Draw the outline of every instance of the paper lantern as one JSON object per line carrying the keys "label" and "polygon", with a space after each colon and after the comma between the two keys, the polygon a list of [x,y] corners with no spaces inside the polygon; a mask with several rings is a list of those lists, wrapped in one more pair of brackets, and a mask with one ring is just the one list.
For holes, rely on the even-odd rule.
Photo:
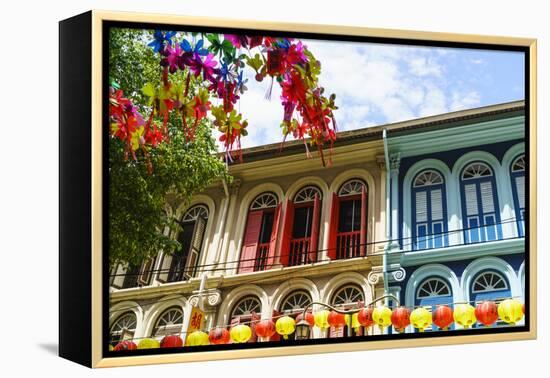
{"label": "paper lantern", "polygon": [[209,343],[209,337],[207,333],[199,330],[198,330],[189,334],[186,341],[188,346],[197,346],[208,345]]}
{"label": "paper lantern", "polygon": [[256,322],[255,329],[256,335],[261,337],[264,338],[268,338],[274,335],[276,331],[274,322],[272,320],[268,319],[264,319],[257,323]]}
{"label": "paper lantern", "polygon": [[276,323],[276,332],[281,335],[282,335],[284,339],[288,339],[288,335],[292,334],[294,332],[295,328],[295,320],[292,318],[288,316],[284,316],[280,318],[279,318]]}
{"label": "paper lantern", "polygon": [[447,306],[443,305],[438,305],[435,310],[432,314],[432,321],[438,328],[446,331],[451,324],[452,324],[454,320],[453,316],[453,312],[451,308]]}
{"label": "paper lantern", "polygon": [[158,340],[149,338],[145,338],[145,339],[140,340],[137,346],[137,349],[151,349],[158,348],[160,347],[160,343]]}
{"label": "paper lantern", "polygon": [[352,315],[351,326],[357,333],[359,329],[362,325],[359,321],[359,317],[358,313],[353,313]]}
{"label": "paper lantern", "polygon": [[490,326],[494,324],[498,319],[498,314],[497,305],[492,301],[483,301],[476,306],[475,311],[475,316],[478,322],[486,326]]}
{"label": "paper lantern", "polygon": [[361,308],[358,313],[358,320],[361,325],[365,327],[370,327],[374,322],[373,317],[372,319],[373,310],[375,310],[371,307],[367,307],[369,308]]}
{"label": "paper lantern", "polygon": [[164,337],[161,341],[160,346],[162,348],[166,348],[181,347],[183,346],[183,342],[182,338],[177,335],[169,335]]}
{"label": "paper lantern", "polygon": [[462,326],[467,329],[476,322],[475,312],[475,308],[469,304],[465,303],[459,303],[461,304],[456,304],[454,308],[453,317],[456,323]]}
{"label": "paper lantern", "polygon": [[245,343],[249,341],[252,336],[252,332],[251,328],[247,325],[243,324],[239,324],[231,328],[230,333],[231,340],[235,343]]}
{"label": "paper lantern", "polygon": [[501,320],[511,325],[515,325],[516,322],[520,321],[523,317],[522,305],[518,300],[512,299],[507,299],[503,301],[498,305],[498,314]]}
{"label": "paper lantern", "polygon": [[109,351],[113,351],[114,349],[114,347],[110,344],[108,344],[108,347]]}
{"label": "paper lantern", "polygon": [[418,329],[420,333],[425,331],[424,330],[432,324],[432,314],[426,308],[422,307],[417,307],[419,308],[414,309],[410,315],[410,321],[414,327]]}
{"label": "paper lantern", "polygon": [[373,320],[380,328],[381,329],[385,328],[391,325],[392,324],[391,320],[392,312],[387,306],[380,305],[382,306],[377,306],[373,311],[372,316]]}
{"label": "paper lantern", "polygon": [[525,305],[523,302],[522,307],[522,313],[525,314]]}
{"label": "paper lantern", "polygon": [[133,341],[127,340],[119,342],[114,348],[113,351],[119,351],[132,350],[136,350],[137,348],[137,346]]}
{"label": "paper lantern", "polygon": [[[313,315],[311,311],[307,311],[309,312],[306,312],[305,320],[310,326],[314,326],[315,324],[315,320]],[[296,318],[296,323],[298,323],[302,320],[303,316],[303,314],[301,311]]]}
{"label": "paper lantern", "polygon": [[230,339],[230,335],[229,331],[225,328],[221,327],[219,327],[212,329],[209,333],[209,343],[215,345],[226,344],[228,343]]}
{"label": "paper lantern", "polygon": [[322,310],[317,312],[314,315],[314,320],[315,326],[316,326],[322,330],[327,329],[331,326],[328,322],[329,311],[327,310]]}
{"label": "paper lantern", "polygon": [[335,311],[330,311],[330,312],[327,319],[330,326],[334,327],[338,327],[346,325],[346,319],[345,314],[339,313]]}
{"label": "paper lantern", "polygon": [[410,323],[410,311],[405,307],[401,306],[393,310],[391,317],[391,322],[395,328],[399,333],[404,333],[405,329]]}

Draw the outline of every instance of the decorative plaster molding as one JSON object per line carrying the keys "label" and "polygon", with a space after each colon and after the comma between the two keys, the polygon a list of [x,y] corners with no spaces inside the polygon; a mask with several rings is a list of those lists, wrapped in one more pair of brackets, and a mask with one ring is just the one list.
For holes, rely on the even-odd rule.
{"label": "decorative plaster molding", "polygon": [[[221,292],[217,290],[212,290],[214,291],[209,291],[203,294],[202,293],[203,304],[207,304],[210,306],[215,306],[221,303]],[[201,294],[196,294],[192,296],[191,296],[189,300],[189,304],[193,307],[195,307],[199,306],[201,297]]]}

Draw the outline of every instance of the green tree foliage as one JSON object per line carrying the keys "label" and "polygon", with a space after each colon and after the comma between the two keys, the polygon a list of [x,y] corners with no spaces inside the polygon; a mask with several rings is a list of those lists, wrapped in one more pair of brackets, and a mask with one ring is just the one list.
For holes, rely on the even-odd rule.
{"label": "green tree foliage", "polygon": [[[167,207],[169,203],[188,203],[194,194],[201,191],[214,182],[221,179],[230,180],[226,166],[217,155],[215,142],[211,134],[210,120],[204,119],[197,124],[195,137],[190,143],[183,131],[181,119],[171,115],[168,125],[169,141],[160,143],[157,147],[146,151],[138,150],[136,159],[125,155],[123,142],[116,138],[109,138],[109,257],[111,264],[122,262],[138,264],[162,250],[172,252],[178,247],[178,242],[165,235],[165,230],[177,230],[179,227]],[[148,114],[147,99],[142,90],[145,84],[158,82],[161,75],[158,57],[146,45],[146,41],[151,39],[151,33],[139,30],[111,28],[109,55],[109,69],[110,81],[119,85],[124,89],[125,96],[132,100],[143,114]],[[189,97],[194,95],[194,91],[190,91]]]}

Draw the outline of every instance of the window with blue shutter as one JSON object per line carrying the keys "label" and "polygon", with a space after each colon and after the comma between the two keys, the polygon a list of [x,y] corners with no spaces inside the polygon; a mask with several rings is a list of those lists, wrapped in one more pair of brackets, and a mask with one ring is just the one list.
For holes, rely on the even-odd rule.
{"label": "window with blue shutter", "polygon": [[480,162],[469,164],[464,170],[461,179],[461,190],[464,234],[465,243],[474,243],[502,239],[498,201],[496,190],[495,178],[492,169],[487,165]]}
{"label": "window with blue shutter", "polygon": [[412,216],[413,220],[412,225],[413,249],[418,250],[443,247],[448,245],[447,228],[447,214],[445,189],[443,177],[440,173],[434,170],[427,170],[420,173],[413,182],[412,195]]}
{"label": "window with blue shutter", "polygon": [[518,235],[522,238],[525,234],[525,225],[524,221],[525,217],[525,169],[526,165],[525,160],[525,155],[520,155],[514,162],[511,167],[511,172],[512,188],[514,200],[515,215],[518,229]]}

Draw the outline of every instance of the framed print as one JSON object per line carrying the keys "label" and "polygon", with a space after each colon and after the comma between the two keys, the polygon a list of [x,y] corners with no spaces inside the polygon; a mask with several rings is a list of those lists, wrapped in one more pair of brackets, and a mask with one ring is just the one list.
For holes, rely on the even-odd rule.
{"label": "framed print", "polygon": [[60,22],[60,356],[91,367],[115,366],[527,339],[536,338],[536,40],[324,25],[272,23],[177,16],[92,11]]}

